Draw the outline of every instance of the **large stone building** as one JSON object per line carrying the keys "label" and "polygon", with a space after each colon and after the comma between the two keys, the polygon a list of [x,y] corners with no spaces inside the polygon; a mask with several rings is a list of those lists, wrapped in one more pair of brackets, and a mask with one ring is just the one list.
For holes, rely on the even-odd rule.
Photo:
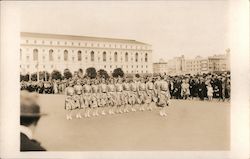
{"label": "large stone building", "polygon": [[60,35],[50,34],[32,33],[22,32],[21,35],[20,58],[20,69],[22,74],[38,72],[39,71],[48,71],[49,73],[55,70],[64,71],[67,67],[72,72],[76,71],[81,68],[84,72],[89,67],[95,67],[96,70],[103,69],[110,73],[112,73],[115,68],[121,68],[126,73],[153,73],[152,58],[152,52],[151,45],[133,40],[121,39],[90,37],[82,36]]}

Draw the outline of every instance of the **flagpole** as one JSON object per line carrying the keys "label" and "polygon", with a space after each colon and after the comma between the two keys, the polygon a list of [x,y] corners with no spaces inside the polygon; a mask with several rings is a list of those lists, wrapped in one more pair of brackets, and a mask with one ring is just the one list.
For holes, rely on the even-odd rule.
{"label": "flagpole", "polygon": [[37,81],[39,81],[40,80],[39,75],[39,64],[37,59]]}

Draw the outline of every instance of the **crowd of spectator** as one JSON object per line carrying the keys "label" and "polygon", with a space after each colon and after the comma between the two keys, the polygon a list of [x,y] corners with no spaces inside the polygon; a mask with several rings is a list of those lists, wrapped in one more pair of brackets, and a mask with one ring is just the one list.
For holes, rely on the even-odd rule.
{"label": "crowd of spectator", "polygon": [[[167,82],[169,83],[169,91],[172,99],[190,99],[211,100],[216,99],[221,101],[230,100],[231,82],[230,73],[225,73],[218,74],[214,73],[211,73],[195,75],[184,75],[168,76]],[[75,81],[79,79],[83,81],[88,79],[88,77],[79,77],[75,76],[68,79],[59,80],[37,81],[21,81],[21,90],[27,90],[31,92],[35,91],[41,94],[63,94],[70,81]],[[157,81],[157,76],[161,76],[156,74],[153,78],[153,82]],[[123,76],[124,81],[129,77]],[[149,76],[142,76],[147,80]],[[89,79],[92,80],[97,80],[95,79]],[[138,74],[135,76],[140,76]]]}

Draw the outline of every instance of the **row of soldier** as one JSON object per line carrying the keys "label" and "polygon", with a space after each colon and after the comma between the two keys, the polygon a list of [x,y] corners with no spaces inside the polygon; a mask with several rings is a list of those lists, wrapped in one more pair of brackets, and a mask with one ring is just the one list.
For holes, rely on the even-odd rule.
{"label": "row of soldier", "polygon": [[106,80],[104,78],[88,80],[71,80],[68,86],[65,90],[65,108],[67,111],[66,119],[72,119],[72,116],[76,116],[78,118],[96,116],[109,114],[124,113],[147,110],[151,111],[155,105],[154,103],[161,108],[160,113],[161,116],[166,116],[166,108],[169,104],[170,96],[169,89],[169,85],[167,81],[168,76],[163,76],[153,83],[153,79],[150,77],[146,79],[142,78],[125,79],[121,78],[113,78]]}

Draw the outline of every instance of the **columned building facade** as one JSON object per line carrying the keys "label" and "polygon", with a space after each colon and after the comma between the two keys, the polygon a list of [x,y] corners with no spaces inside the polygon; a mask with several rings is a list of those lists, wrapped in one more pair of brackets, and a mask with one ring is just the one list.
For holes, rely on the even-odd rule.
{"label": "columned building facade", "polygon": [[95,70],[103,69],[110,73],[112,73],[115,68],[121,68],[126,73],[153,73],[152,58],[152,50],[151,45],[133,40],[122,39],[104,38],[80,36],[62,35],[48,34],[32,33],[22,32],[21,35],[20,58],[20,69],[22,74],[33,73],[40,71],[48,71],[50,74],[54,69],[63,72],[67,67],[72,72],[79,70],[81,68],[85,72],[86,68],[93,67],[97,69]]}

